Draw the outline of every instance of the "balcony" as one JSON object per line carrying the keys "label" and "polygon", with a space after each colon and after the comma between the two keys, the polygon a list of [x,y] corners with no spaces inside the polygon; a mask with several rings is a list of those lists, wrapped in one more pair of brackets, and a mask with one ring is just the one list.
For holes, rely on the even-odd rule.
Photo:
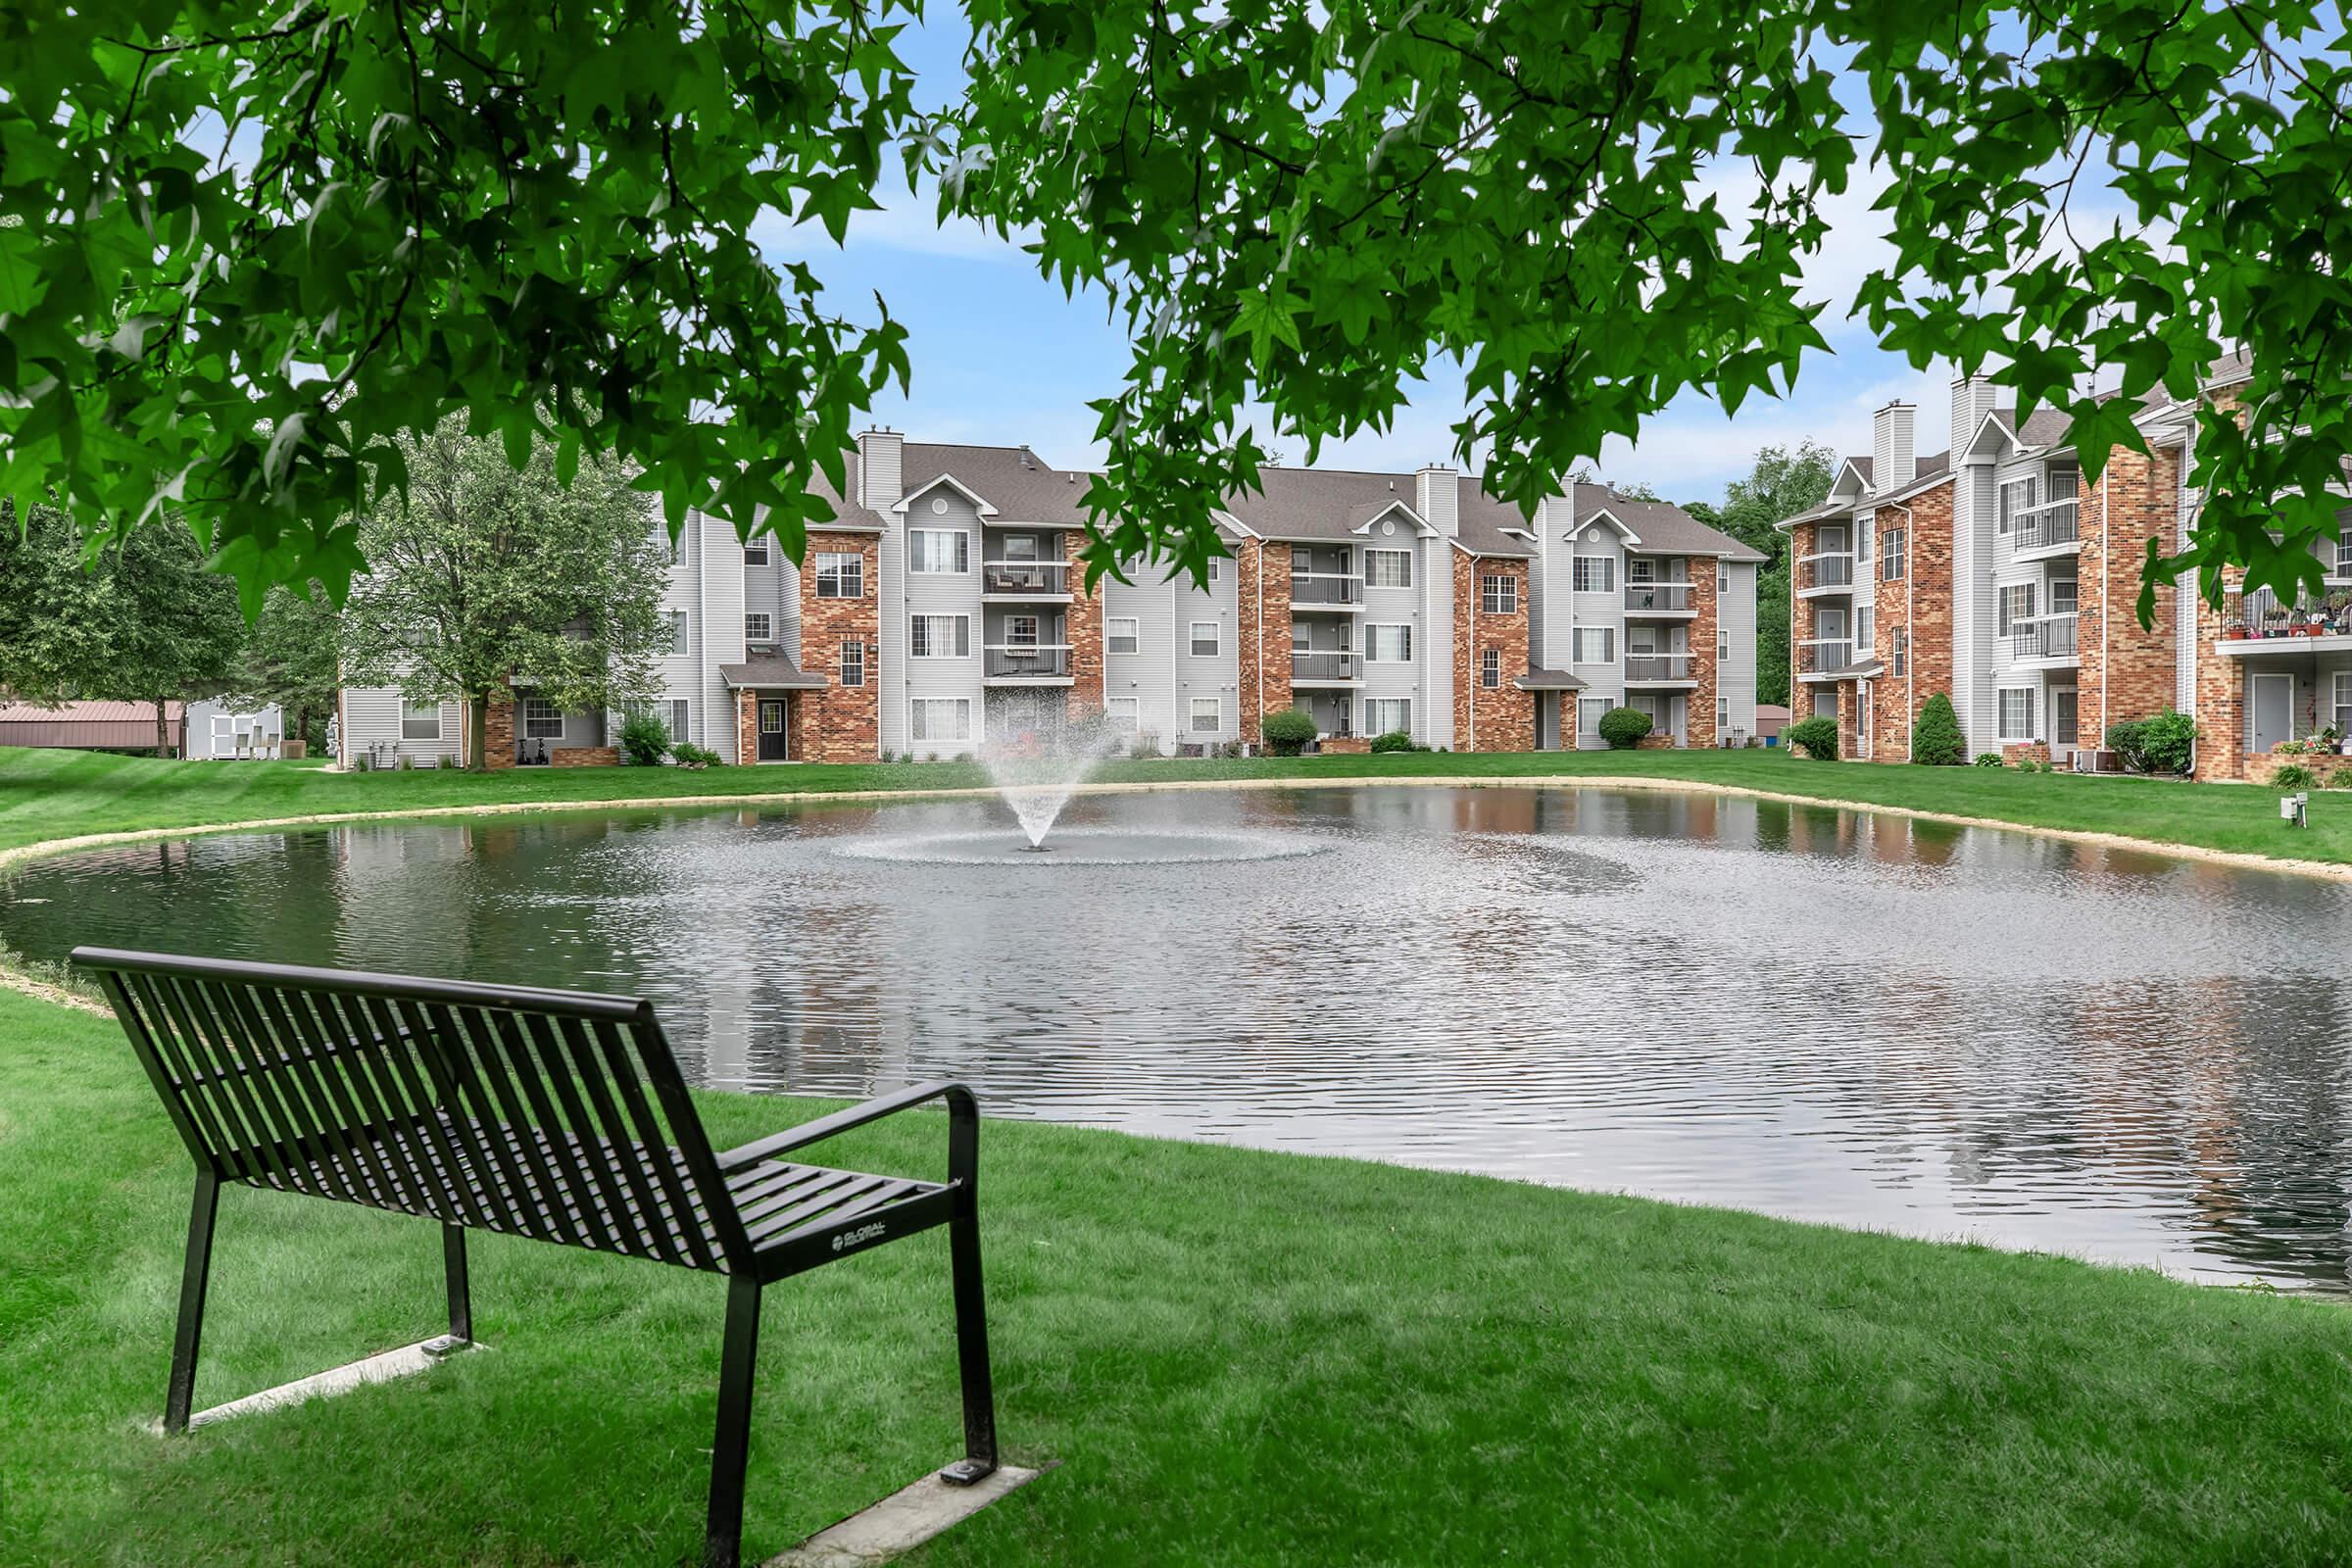
{"label": "balcony", "polygon": [[1801,678],[1824,678],[1855,662],[1854,645],[1850,639],[1838,637],[1806,639],[1796,643],[1796,674]]}
{"label": "balcony", "polygon": [[2079,617],[2076,612],[2067,611],[2030,620],[2014,621],[2007,642],[2009,658],[2013,662],[2046,661],[2068,665],[2076,662],[2079,657]]}
{"label": "balcony", "polygon": [[2017,558],[2034,558],[2079,551],[2079,499],[2066,498],[2018,513],[2011,536],[2012,555]]}
{"label": "balcony", "polygon": [[1659,654],[1629,653],[1624,660],[1624,679],[1627,686],[1687,684],[1692,681],[1691,657],[1687,653]]}
{"label": "balcony", "polygon": [[1328,611],[1346,612],[1360,607],[1363,599],[1363,579],[1359,575],[1334,572],[1295,571],[1291,574],[1291,596],[1293,611]]}
{"label": "balcony", "polygon": [[2259,589],[2244,596],[2239,616],[2224,623],[2218,652],[2232,658],[2249,658],[2338,653],[2352,648],[2352,606],[2331,611],[2282,608],[2269,589]]}
{"label": "balcony", "polygon": [[1695,614],[1690,597],[1692,585],[1687,581],[1630,582],[1625,587],[1625,613],[1630,617],[1682,617]]}
{"label": "balcony", "polygon": [[1354,683],[1362,678],[1362,656],[1354,651],[1326,651],[1294,652],[1292,656],[1292,678],[1294,686],[1304,685]]}
{"label": "balcony", "polygon": [[1070,644],[1001,644],[984,647],[984,679],[993,682],[1013,683],[1069,684],[1072,679]]}
{"label": "balcony", "polygon": [[1799,595],[1851,592],[1854,580],[1854,560],[1849,552],[1826,552],[1800,557],[1796,564],[1796,590]]}
{"label": "balcony", "polygon": [[1066,601],[1068,597],[1068,563],[1056,561],[998,561],[982,563],[982,592],[984,600],[1016,601]]}

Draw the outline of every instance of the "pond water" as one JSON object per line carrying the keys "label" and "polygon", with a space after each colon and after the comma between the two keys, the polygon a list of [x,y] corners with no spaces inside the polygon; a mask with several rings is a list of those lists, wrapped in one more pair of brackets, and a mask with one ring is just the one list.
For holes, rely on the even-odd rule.
{"label": "pond water", "polygon": [[693,1077],[718,1087],[852,1096],[938,1075],[971,1082],[989,1112],[1372,1157],[2156,1265],[2192,1277],[2347,1290],[2352,887],[1832,808],[1609,790],[1346,790],[1102,796],[1073,803],[1047,856],[1002,855],[1011,814],[994,802],[514,817],[200,838],[36,860],[0,886],[0,942],[43,958],[84,942],[605,989],[654,998]]}

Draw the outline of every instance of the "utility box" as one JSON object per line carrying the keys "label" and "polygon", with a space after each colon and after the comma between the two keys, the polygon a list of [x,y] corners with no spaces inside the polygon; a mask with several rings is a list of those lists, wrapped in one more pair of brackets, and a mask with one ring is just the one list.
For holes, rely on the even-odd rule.
{"label": "utility box", "polygon": [[2307,815],[2308,794],[2300,792],[2282,796],[2279,803],[2281,818],[2292,826],[2301,827],[2307,826]]}

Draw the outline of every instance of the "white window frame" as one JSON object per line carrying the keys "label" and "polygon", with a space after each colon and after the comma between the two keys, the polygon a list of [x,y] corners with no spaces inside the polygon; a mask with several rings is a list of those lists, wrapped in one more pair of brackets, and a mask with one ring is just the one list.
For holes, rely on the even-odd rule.
{"label": "white window frame", "polygon": [[[1998,689],[1996,696],[1998,738],[2005,743],[2028,742],[2034,739],[2034,687],[2006,687]],[[2013,697],[2019,700],[2020,718],[2016,726],[2011,725],[2011,701]]]}
{"label": "white window frame", "polygon": [[[864,598],[863,552],[819,552],[813,557],[814,596],[819,599],[860,600]],[[844,591],[854,582],[856,592]],[[829,580],[833,591],[827,592]]]}
{"label": "white window frame", "polygon": [[[1364,725],[1366,734],[1373,737],[1394,732],[1412,733],[1412,700],[1408,698],[1367,698],[1363,700]],[[1400,722],[1389,723],[1382,721],[1384,715],[1392,712],[1400,718]]]}
{"label": "white window frame", "polygon": [[1221,580],[1222,572],[1222,558],[1211,557],[1206,560],[1206,583],[1211,584],[1217,583]]}
{"label": "white window frame", "polygon": [[[1391,662],[1409,663],[1413,658],[1412,641],[1412,627],[1410,623],[1373,623],[1366,626],[1366,638],[1363,657],[1366,662]],[[1382,652],[1383,632],[1393,632],[1400,635],[1400,651],[1391,654]]]}
{"label": "white window frame", "polygon": [[2352,669],[2338,669],[2332,672],[2331,706],[2333,714],[2333,724],[2341,736],[2352,737]]}
{"label": "white window frame", "polygon": [[1140,616],[1115,616],[1106,618],[1105,640],[1107,653],[1132,655],[1140,652]]}
{"label": "white window frame", "polygon": [[403,697],[401,701],[400,730],[402,741],[424,741],[437,742],[442,739],[441,706],[439,702],[416,702]]}
{"label": "white window frame", "polygon": [[1481,592],[1482,612],[1492,614],[1516,614],[1518,608],[1518,577],[1510,573],[1482,573]]}
{"label": "white window frame", "polygon": [[[2004,638],[2013,635],[2021,624],[2030,623],[2035,619],[2037,595],[2035,583],[2028,582],[2000,585],[1996,595],[1996,635]],[[2022,611],[2013,607],[2022,603]]]}
{"label": "white window frame", "polygon": [[[2050,581],[2044,613],[2045,617],[2076,613],[2080,612],[2079,580],[2059,578]],[[2062,608],[2059,602],[2062,587],[2066,591],[2064,596],[2067,602]]]}
{"label": "white window frame", "polygon": [[[1571,662],[1583,664],[1611,664],[1617,662],[1616,628],[1612,625],[1573,627],[1571,635]],[[1598,658],[1585,658],[1584,651],[1588,639],[1599,639],[1601,652]]]}
{"label": "white window frame", "polygon": [[1730,700],[1726,697],[1718,697],[1716,701],[1716,728],[1719,740],[1729,728],[1730,710]]}
{"label": "white window frame", "polygon": [[1879,551],[1881,581],[1902,581],[1907,571],[1907,528],[1901,524],[1880,530]]}
{"label": "white window frame", "polygon": [[746,565],[765,566],[771,563],[771,551],[769,538],[763,535],[743,541],[744,562]]}
{"label": "white window frame", "polygon": [[552,701],[535,696],[527,696],[522,700],[523,715],[522,735],[527,739],[561,740],[564,732],[564,714],[561,707]]}
{"label": "white window frame", "polygon": [[2335,540],[2333,568],[2329,575],[2341,578],[2352,578],[2352,529],[2339,529]]}
{"label": "white window frame", "polygon": [[1730,575],[1728,563],[1719,559],[1717,565],[1717,577],[1716,588],[1719,596],[1728,592]]}
{"label": "white window frame", "polygon": [[1482,650],[1479,683],[1484,689],[1500,689],[1500,651],[1494,648]]}
{"label": "white window frame", "polygon": [[1140,699],[1133,696],[1115,696],[1104,699],[1104,717],[1107,728],[1114,733],[1130,736],[1137,734],[1140,728]]}
{"label": "white window frame", "polygon": [[1717,638],[1716,657],[1719,662],[1729,661],[1730,635],[1728,629],[1719,626]]}
{"label": "white window frame", "polygon": [[[1188,646],[1192,657],[1202,658],[1218,657],[1221,653],[1221,623],[1214,620],[1189,622]],[[1208,634],[1202,637],[1203,630]],[[1204,640],[1207,646],[1203,649]]]}
{"label": "white window frame", "polygon": [[[967,698],[915,698],[909,700],[909,739],[929,744],[948,743],[952,744],[968,743],[971,739],[971,701]],[[934,710],[940,709],[951,710],[953,734],[932,734]]]}
{"label": "white window frame", "polygon": [[1412,584],[1412,551],[1406,550],[1377,548],[1366,548],[1364,552],[1366,588],[1410,588]]}
{"label": "white window frame", "polygon": [[[929,575],[969,575],[970,569],[969,529],[924,527],[907,529],[909,573]],[[938,543],[952,536],[953,544],[948,546]],[[943,559],[947,564],[935,564]]]}
{"label": "white window frame", "polygon": [[681,609],[667,612],[670,622],[671,634],[670,657],[686,656],[690,651],[687,629],[687,612]]}
{"label": "white window frame", "polygon": [[[1598,735],[1597,725],[1599,718],[1616,706],[1614,699],[1587,695],[1577,699],[1576,715],[1579,735]],[[1591,721],[1587,722],[1588,713]]]}
{"label": "white window frame", "polygon": [[[1996,534],[2005,537],[2015,532],[2018,518],[2034,509],[2038,502],[2038,478],[2033,474],[1998,485],[1996,501]],[[2013,506],[2013,493],[2022,491],[2022,502]]]}
{"label": "white window frame", "polygon": [[863,638],[848,638],[840,640],[837,650],[837,683],[846,688],[863,687],[866,683],[867,646]]}
{"label": "white window frame", "polygon": [[[909,617],[909,658],[931,660],[969,658],[971,653],[969,614],[913,613]],[[951,623],[954,632],[947,639],[950,645],[946,651],[932,651],[933,629],[928,623]]]}
{"label": "white window frame", "polygon": [[1890,628],[1888,666],[1889,676],[1900,677],[1908,674],[1909,632],[1907,625]]}
{"label": "white window frame", "polygon": [[746,612],[744,618],[745,639],[747,644],[771,642],[775,640],[773,617],[771,613],[763,612]]}
{"label": "white window frame", "polygon": [[1006,614],[1003,622],[1005,645],[1009,648],[1021,648],[1034,649],[1040,646],[1042,638],[1042,618],[1034,613]]}
{"label": "white window frame", "polygon": [[[1188,733],[1196,735],[1211,735],[1221,732],[1223,725],[1221,696],[1196,697],[1191,697],[1188,714]],[[1204,725],[1201,721],[1204,706],[1209,722]]]}
{"label": "white window frame", "polygon": [[[1615,556],[1578,553],[1572,555],[1571,569],[1572,593],[1612,594],[1616,592]],[[1597,582],[1587,582],[1588,576],[1595,578]]]}

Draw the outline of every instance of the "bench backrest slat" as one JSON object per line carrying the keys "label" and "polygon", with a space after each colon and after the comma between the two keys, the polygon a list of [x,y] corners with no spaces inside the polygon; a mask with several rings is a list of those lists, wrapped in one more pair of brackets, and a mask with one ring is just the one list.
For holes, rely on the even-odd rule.
{"label": "bench backrest slat", "polygon": [[102,976],[125,1030],[196,1162],[222,1179],[405,1211],[458,1224],[711,1270],[750,1266],[750,1246],[674,1058],[648,1004],[632,999],[83,948],[74,957]]}

